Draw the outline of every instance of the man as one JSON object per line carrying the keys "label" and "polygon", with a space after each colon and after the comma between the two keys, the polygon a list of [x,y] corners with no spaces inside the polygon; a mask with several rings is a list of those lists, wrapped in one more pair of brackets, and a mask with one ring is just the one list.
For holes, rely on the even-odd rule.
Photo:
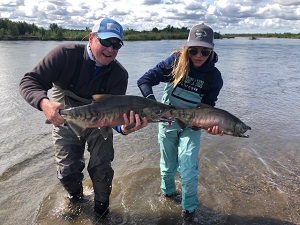
{"label": "man", "polygon": [[[116,59],[119,50],[122,46],[123,30],[122,26],[114,20],[108,18],[104,18],[98,23],[96,23],[89,35],[89,41],[86,46],[73,43],[60,45],[48,53],[36,66],[33,70],[25,74],[20,83],[20,92],[24,99],[31,105],[37,109],[43,111],[47,119],[54,125],[52,133],[55,150],[55,156],[57,164],[57,176],[68,193],[68,197],[71,202],[79,201],[83,196],[83,190],[82,185],[83,175],[82,171],[85,166],[84,156],[85,144],[90,154],[89,163],[87,169],[93,184],[95,201],[94,208],[95,214],[102,219],[108,214],[109,198],[111,191],[114,172],[111,166],[114,156],[112,129],[108,138],[104,140],[98,128],[88,128],[80,138],[71,130],[60,115],[59,110],[66,107],[83,105],[91,102],[93,94],[100,94],[125,95],[128,82],[128,73]],[[117,131],[122,134],[127,134],[140,129],[146,126],[147,122],[146,118],[141,118],[131,110],[129,118],[124,114],[124,118],[125,124],[116,128]],[[53,100],[48,99],[47,91],[53,87],[52,96]],[[125,129],[129,124],[136,124],[130,129]]]}

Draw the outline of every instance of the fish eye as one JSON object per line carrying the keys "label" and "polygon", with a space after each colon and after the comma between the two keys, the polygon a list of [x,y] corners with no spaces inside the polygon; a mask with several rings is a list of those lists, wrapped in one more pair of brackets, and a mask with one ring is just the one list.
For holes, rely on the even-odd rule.
{"label": "fish eye", "polygon": [[160,111],[159,109],[155,111],[156,114],[160,114],[161,113],[161,109]]}

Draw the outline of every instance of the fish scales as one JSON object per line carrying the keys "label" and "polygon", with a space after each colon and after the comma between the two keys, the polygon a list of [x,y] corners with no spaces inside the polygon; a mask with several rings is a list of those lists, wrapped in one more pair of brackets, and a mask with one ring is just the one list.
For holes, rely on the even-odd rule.
{"label": "fish scales", "polygon": [[[77,136],[81,136],[86,128],[92,128],[99,127],[102,132],[109,127],[113,127],[125,124],[123,117],[124,112],[129,117],[131,109],[132,110],[141,117],[146,117],[148,122],[148,123],[164,121],[171,121],[172,119],[165,117],[164,113],[174,107],[159,102],[144,98],[144,97],[124,95],[93,95],[94,100],[91,104],[65,109],[60,110],[60,114],[66,121]],[[102,129],[100,128],[105,127]]]}
{"label": "fish scales", "polygon": [[232,114],[224,110],[205,105],[202,105],[202,107],[183,109],[174,109],[170,110],[170,117],[174,118],[182,128],[186,127],[188,125],[194,127],[203,128],[207,129],[216,126],[226,134],[234,136],[243,137],[249,137],[243,134],[248,130],[252,129],[244,123],[238,118]]}
{"label": "fish scales", "polygon": [[78,136],[87,128],[100,127],[100,131],[102,127],[112,127],[124,124],[123,114],[126,113],[128,117],[130,110],[132,110],[141,117],[146,117],[148,122],[148,123],[157,122],[170,122],[175,120],[178,122],[179,126],[183,128],[187,126],[202,128],[208,129],[218,125],[220,130],[229,135],[243,137],[249,137],[243,134],[248,130],[252,129],[235,116],[224,110],[201,104],[201,106],[196,108],[181,109],[177,109],[172,106],[138,96],[131,96],[101,95],[93,96],[95,101],[91,104],[62,110],[60,112],[61,116],[65,118],[67,122],[72,125],[73,129]]}

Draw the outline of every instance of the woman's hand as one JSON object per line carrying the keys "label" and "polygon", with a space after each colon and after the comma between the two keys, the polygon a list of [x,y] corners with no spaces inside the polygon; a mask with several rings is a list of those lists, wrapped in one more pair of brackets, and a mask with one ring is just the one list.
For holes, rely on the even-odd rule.
{"label": "woman's hand", "polygon": [[225,131],[219,131],[219,127],[217,126],[213,126],[212,128],[208,128],[207,131],[209,133],[213,135],[220,134],[218,135],[223,136],[224,132]]}

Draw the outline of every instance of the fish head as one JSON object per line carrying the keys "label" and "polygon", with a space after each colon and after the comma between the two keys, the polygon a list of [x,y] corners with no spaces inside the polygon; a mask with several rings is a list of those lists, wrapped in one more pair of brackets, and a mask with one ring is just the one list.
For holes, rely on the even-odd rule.
{"label": "fish head", "polygon": [[240,121],[241,122],[236,123],[234,131],[234,135],[240,137],[247,137],[248,139],[249,135],[247,135],[243,134],[248,130],[251,130],[251,127]]}

